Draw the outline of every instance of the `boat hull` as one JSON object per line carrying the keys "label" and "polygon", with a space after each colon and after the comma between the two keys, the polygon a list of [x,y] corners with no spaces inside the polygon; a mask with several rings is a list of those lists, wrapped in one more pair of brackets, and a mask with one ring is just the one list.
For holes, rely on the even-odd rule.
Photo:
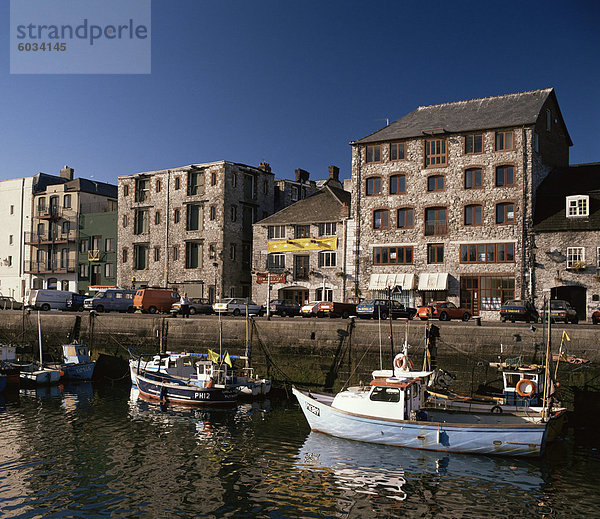
{"label": "boat hull", "polygon": [[20,376],[21,382],[32,385],[46,385],[57,384],[60,379],[60,371],[51,369],[43,369],[41,370],[25,371],[21,371]]}
{"label": "boat hull", "polygon": [[[437,421],[406,420],[385,418],[376,418],[340,410],[331,406],[332,397],[316,395],[293,388],[293,392],[312,430],[339,437],[366,442],[433,451],[533,457],[540,456],[544,450],[548,428],[546,423],[508,423],[508,418],[503,414],[502,423],[492,423],[501,419],[495,415],[481,415],[487,423],[478,423],[479,415],[471,415],[469,423],[450,423],[439,420],[443,412],[437,410]],[[433,413],[429,420],[435,419]]]}
{"label": "boat hull", "polygon": [[95,362],[91,361],[91,362],[80,363],[76,364],[65,364],[61,366],[61,370],[63,374],[63,378],[70,380],[90,380],[92,379],[95,367]]}
{"label": "boat hull", "polygon": [[235,405],[237,402],[239,391],[236,387],[222,387],[218,386],[208,387],[202,387],[186,384],[169,377],[147,373],[137,372],[136,377],[137,387],[142,395],[149,399],[161,402],[162,403],[189,406],[224,405]]}

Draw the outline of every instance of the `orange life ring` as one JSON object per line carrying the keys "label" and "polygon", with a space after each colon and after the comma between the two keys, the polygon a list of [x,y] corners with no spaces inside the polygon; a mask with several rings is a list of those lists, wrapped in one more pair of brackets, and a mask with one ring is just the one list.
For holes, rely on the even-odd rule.
{"label": "orange life ring", "polygon": [[399,369],[402,370],[407,370],[407,366],[411,370],[413,366],[411,361],[406,357],[408,356],[401,354],[397,354],[394,360],[394,367]]}
{"label": "orange life ring", "polygon": [[536,385],[534,381],[530,379],[522,378],[516,385],[516,391],[519,396],[524,397],[529,397],[533,396],[536,390]]}

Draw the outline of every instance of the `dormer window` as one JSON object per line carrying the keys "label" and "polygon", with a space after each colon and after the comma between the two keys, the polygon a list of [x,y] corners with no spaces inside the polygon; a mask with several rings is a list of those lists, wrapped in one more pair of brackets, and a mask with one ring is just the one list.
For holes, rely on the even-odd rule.
{"label": "dormer window", "polygon": [[578,195],[576,196],[570,196],[566,197],[566,218],[581,217],[585,217],[589,216],[589,195]]}

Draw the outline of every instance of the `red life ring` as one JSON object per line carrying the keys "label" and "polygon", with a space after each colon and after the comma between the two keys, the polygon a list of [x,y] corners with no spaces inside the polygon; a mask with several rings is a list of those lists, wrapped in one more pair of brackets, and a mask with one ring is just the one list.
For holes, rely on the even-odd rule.
{"label": "red life ring", "polygon": [[516,385],[516,391],[519,396],[527,398],[533,396],[536,390],[536,385],[534,381],[530,379],[522,378]]}
{"label": "red life ring", "polygon": [[407,366],[411,370],[413,366],[411,361],[408,359],[406,355],[402,354],[397,354],[394,360],[394,367],[399,369],[402,370],[407,370]]}

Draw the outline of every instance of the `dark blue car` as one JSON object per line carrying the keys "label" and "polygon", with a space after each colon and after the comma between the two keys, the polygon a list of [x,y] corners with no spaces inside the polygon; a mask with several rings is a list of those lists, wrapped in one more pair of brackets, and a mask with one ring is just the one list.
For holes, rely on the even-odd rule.
{"label": "dark blue car", "polygon": [[387,319],[390,314],[392,319],[401,318],[413,319],[417,312],[417,308],[407,307],[401,303],[395,300],[391,301],[392,306],[390,311],[390,304],[389,300],[381,299],[366,299],[357,305],[357,313],[358,317],[368,319],[372,318],[377,319]]}

